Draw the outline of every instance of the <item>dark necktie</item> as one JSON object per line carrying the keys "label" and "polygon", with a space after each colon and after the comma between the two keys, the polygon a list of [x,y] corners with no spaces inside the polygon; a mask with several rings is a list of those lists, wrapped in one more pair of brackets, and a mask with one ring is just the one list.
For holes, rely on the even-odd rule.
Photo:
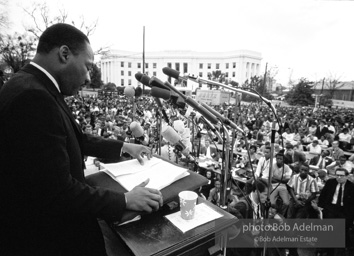
{"label": "dark necktie", "polygon": [[337,206],[341,206],[342,196],[342,186],[340,183],[340,186],[337,199],[337,204],[336,202]]}

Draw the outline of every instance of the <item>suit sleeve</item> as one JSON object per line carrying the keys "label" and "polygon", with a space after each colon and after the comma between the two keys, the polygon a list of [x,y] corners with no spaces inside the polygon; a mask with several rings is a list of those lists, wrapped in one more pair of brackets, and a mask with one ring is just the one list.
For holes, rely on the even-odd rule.
{"label": "suit sleeve", "polygon": [[28,92],[23,92],[13,100],[6,112],[5,118],[7,118],[6,129],[3,129],[5,138],[4,143],[8,149],[5,154],[7,160],[5,167],[8,171],[3,173],[2,177],[6,179],[6,184],[2,188],[12,200],[8,202],[9,212],[13,211],[17,212],[25,210],[35,215],[52,216],[91,216],[109,219],[120,219],[126,206],[124,194],[119,193],[105,189],[93,188],[72,177],[70,168],[70,161],[80,156],[80,152],[76,155],[70,157],[67,149],[68,135],[62,115],[54,98],[45,91],[37,90],[32,90]]}
{"label": "suit sleeve", "polygon": [[328,196],[329,190],[329,188],[333,185],[331,180],[328,180],[325,184],[325,185],[321,191],[321,192],[318,199],[318,206],[322,208],[325,208],[326,205],[330,203],[328,202],[327,202],[329,195]]}

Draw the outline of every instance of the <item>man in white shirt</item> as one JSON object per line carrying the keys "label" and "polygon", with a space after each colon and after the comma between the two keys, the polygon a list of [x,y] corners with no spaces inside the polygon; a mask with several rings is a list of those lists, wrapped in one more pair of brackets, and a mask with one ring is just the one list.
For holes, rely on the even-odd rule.
{"label": "man in white shirt", "polygon": [[[261,160],[259,160],[255,174],[256,178],[268,179],[269,175],[270,160],[271,154],[271,149],[270,147],[266,147],[264,152],[264,156],[259,159]],[[273,164],[275,161],[273,157],[273,159]]]}
{"label": "man in white shirt", "polygon": [[280,151],[280,152],[276,154],[276,163],[273,164],[272,173],[273,173],[271,182],[273,191],[270,195],[270,200],[272,207],[276,208],[276,200],[279,196],[282,200],[282,206],[279,212],[281,215],[285,216],[287,209],[289,205],[289,193],[288,193],[286,185],[288,181],[289,181],[292,174],[292,170],[290,168],[287,164],[284,164],[284,156],[283,151]]}
{"label": "man in white shirt", "polygon": [[307,146],[307,148],[309,152],[309,153],[317,155],[320,155],[322,151],[322,149],[320,145],[319,147],[318,140],[313,140],[313,142]]}
{"label": "man in white shirt", "polygon": [[343,168],[347,170],[350,175],[352,173],[353,165],[351,161],[348,161],[346,156],[345,155],[341,155],[343,156],[340,156],[338,161],[335,161],[329,165],[328,165],[326,169],[328,170],[330,174],[334,174],[337,169],[339,168]]}

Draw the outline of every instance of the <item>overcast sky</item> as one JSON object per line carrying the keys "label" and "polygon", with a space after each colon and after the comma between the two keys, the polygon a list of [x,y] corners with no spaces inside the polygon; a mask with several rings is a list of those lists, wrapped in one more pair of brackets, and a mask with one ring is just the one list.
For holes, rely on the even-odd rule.
{"label": "overcast sky", "polygon": [[[142,51],[143,26],[145,26],[145,51],[178,50],[207,51],[207,52],[230,51],[244,49],[257,51],[262,54],[262,73],[266,65],[274,71],[279,70],[276,78],[280,83],[287,84],[290,74],[292,79],[303,77],[316,80],[331,76],[346,81],[354,80],[354,14],[354,1],[319,1],[279,0],[275,1],[259,0],[178,0],[172,1],[164,0],[102,0],[96,1],[84,0],[46,0],[54,15],[59,7],[67,10],[71,19],[83,15],[88,22],[98,19],[98,26],[96,32],[90,38],[93,48],[97,49],[103,46],[110,46],[114,49],[136,51]],[[10,19],[13,24],[12,29],[18,31],[26,21],[24,13],[17,5],[28,7],[30,2],[26,0],[10,0]]]}

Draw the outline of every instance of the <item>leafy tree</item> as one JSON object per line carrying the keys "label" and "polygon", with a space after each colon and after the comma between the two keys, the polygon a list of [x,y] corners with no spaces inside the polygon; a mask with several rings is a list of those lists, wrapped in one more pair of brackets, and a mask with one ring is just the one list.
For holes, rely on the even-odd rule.
{"label": "leafy tree", "polygon": [[46,2],[33,2],[30,7],[23,8],[24,12],[28,14],[32,20],[33,24],[26,27],[26,30],[30,32],[35,36],[39,38],[46,28],[47,28],[54,24],[61,23],[70,23],[75,26],[79,29],[83,31],[88,36],[93,34],[97,26],[97,20],[91,24],[87,24],[83,16],[79,16],[79,22],[72,20],[68,20],[69,16],[68,12],[64,8],[58,9],[58,13],[52,15],[49,7]]}
{"label": "leafy tree", "polygon": [[[208,79],[219,83],[225,83],[226,81],[226,76],[224,72],[223,74],[220,70],[216,70],[211,72],[210,73],[209,71],[207,75]],[[211,84],[209,85],[211,90],[213,88],[214,88],[218,90],[220,86],[215,85]]]}
{"label": "leafy tree", "polygon": [[[259,76],[254,76],[249,79],[248,78],[242,86],[242,88],[247,90],[247,89],[252,92],[253,89],[255,91],[263,97],[267,99],[273,99],[273,97],[268,91],[265,84],[264,85],[264,81],[263,77]],[[244,101],[252,102],[261,101],[258,97],[253,96],[243,93],[242,98],[243,102]]]}
{"label": "leafy tree", "polygon": [[95,64],[94,64],[90,73],[90,78],[91,80],[90,87],[94,89],[97,88],[102,88],[100,87],[104,84],[103,83],[101,79],[101,71],[99,67]]}
{"label": "leafy tree", "polygon": [[232,86],[230,87],[235,87],[233,88],[239,87],[239,83],[235,81],[231,80],[227,83],[230,85]]}
{"label": "leafy tree", "polygon": [[290,104],[291,105],[298,105],[305,106],[312,105],[315,103],[315,99],[311,96],[314,92],[312,88],[312,82],[309,81],[305,78],[301,78],[298,84],[293,87],[290,91],[285,97],[286,102]]}
{"label": "leafy tree", "polygon": [[104,90],[113,91],[115,91],[117,87],[116,84],[112,83],[113,82],[109,82],[105,85],[104,86]]}
{"label": "leafy tree", "polygon": [[328,107],[333,105],[332,99],[332,95],[326,94],[321,97],[320,98],[320,102],[319,102],[321,106],[325,106]]}
{"label": "leafy tree", "polygon": [[12,36],[10,35],[0,38],[0,55],[2,60],[12,69],[13,73],[17,72],[30,60],[34,53],[35,47],[36,39],[26,34],[21,35],[16,33]]}
{"label": "leafy tree", "polygon": [[[88,37],[94,33],[97,27],[98,23],[98,18],[92,22],[87,22],[83,15],[82,15],[75,20],[69,18],[69,14],[66,10],[62,8],[58,9],[56,13],[53,14],[50,9],[46,2],[34,2],[31,6],[23,9],[26,14],[31,18],[33,22],[29,25],[24,28],[31,33],[38,39],[44,30],[54,24],[61,23],[70,23],[85,33]],[[109,52],[108,47],[101,47],[93,52],[95,55],[99,54],[104,55]]]}

